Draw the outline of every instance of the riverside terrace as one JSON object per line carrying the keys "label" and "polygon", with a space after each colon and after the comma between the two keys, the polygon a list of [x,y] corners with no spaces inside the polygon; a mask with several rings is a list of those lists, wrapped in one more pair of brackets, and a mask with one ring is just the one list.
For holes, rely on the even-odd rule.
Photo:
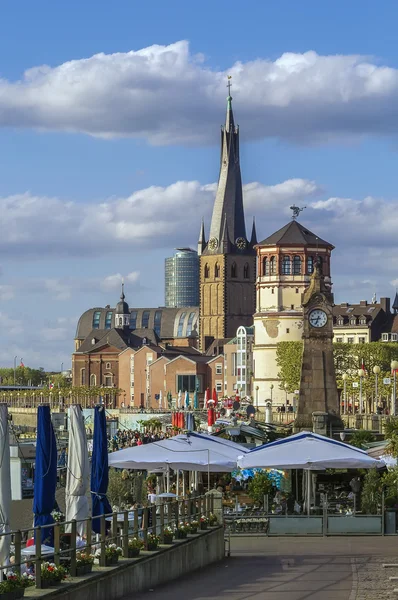
{"label": "riverside terrace", "polygon": [[[192,564],[187,565],[182,559],[183,574],[222,558],[224,554],[224,533],[213,513],[214,499],[212,493],[205,496],[183,501],[171,501],[159,506],[99,516],[101,534],[94,536],[92,529],[92,518],[81,521],[58,522],[52,525],[0,534],[0,546],[2,537],[12,535],[12,557],[9,565],[0,565],[0,569],[5,569],[11,582],[15,582],[17,592],[25,584],[26,596],[37,595],[34,590],[57,586],[57,597],[70,584],[80,583],[86,578],[94,578],[96,573],[102,577],[118,565],[120,555],[120,567],[127,568],[139,559],[139,563],[167,551],[172,551],[186,542],[190,546],[181,552],[191,554]],[[173,568],[152,568],[156,581],[151,580],[151,571],[135,588],[138,592],[140,585],[144,588],[173,578]],[[80,538],[77,534],[77,524],[85,522],[86,537]],[[54,546],[49,548],[45,542],[53,528]],[[203,543],[199,539],[208,535],[213,539]],[[28,541],[29,536],[35,540],[35,545],[29,546]],[[122,597],[113,593],[108,598]],[[195,562],[196,547],[199,553]],[[130,585],[124,592],[132,590]],[[2,594],[0,581],[0,599]]]}

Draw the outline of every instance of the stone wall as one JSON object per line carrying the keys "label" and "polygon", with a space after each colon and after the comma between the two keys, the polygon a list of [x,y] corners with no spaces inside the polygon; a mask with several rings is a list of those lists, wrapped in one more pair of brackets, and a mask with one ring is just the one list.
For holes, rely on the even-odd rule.
{"label": "stone wall", "polygon": [[161,551],[156,553],[150,552],[143,553],[141,558],[134,560],[120,560],[118,567],[99,569],[86,579],[72,583],[64,583],[57,589],[40,591],[27,589],[25,597],[44,597],[48,599],[56,598],[64,600],[75,600],[79,598],[86,600],[117,600],[126,596],[131,597],[140,592],[149,590],[174,579],[184,576],[188,573],[204,567],[209,564],[222,560],[224,556],[224,527],[218,527],[186,540],[176,541],[171,547],[163,547]]}

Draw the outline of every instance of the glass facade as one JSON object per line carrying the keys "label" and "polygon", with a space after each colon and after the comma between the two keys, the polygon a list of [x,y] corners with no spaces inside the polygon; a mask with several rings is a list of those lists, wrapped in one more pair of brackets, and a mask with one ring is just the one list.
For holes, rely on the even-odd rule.
{"label": "glass facade", "polygon": [[166,258],[165,263],[165,306],[170,308],[175,307],[177,308],[191,306],[199,306],[199,258],[197,252],[189,248],[177,249],[173,257]]}

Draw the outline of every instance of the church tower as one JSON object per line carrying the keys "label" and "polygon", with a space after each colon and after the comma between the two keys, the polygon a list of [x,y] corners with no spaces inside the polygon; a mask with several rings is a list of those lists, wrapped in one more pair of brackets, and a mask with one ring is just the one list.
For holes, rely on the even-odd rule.
{"label": "church tower", "polygon": [[198,253],[200,257],[200,349],[204,352],[214,339],[221,339],[235,336],[239,326],[252,326],[255,307],[255,252],[254,247],[257,242],[254,222],[250,241],[246,236],[239,152],[239,128],[235,126],[230,91],[230,83],[228,83],[229,93],[227,100],[226,124],[221,128],[221,151],[219,181],[213,211],[208,242],[206,242],[204,224],[202,223],[198,245]]}
{"label": "church tower", "polygon": [[128,303],[125,300],[124,287],[124,283],[122,283],[122,287],[120,299],[116,306],[114,319],[115,321],[113,326],[117,329],[129,329],[130,315],[130,311]]}

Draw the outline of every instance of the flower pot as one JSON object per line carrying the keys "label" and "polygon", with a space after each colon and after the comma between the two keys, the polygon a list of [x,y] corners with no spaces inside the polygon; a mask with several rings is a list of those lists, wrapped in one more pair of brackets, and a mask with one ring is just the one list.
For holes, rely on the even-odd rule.
{"label": "flower pot", "polygon": [[105,566],[112,566],[117,564],[118,562],[118,555],[114,555],[114,556],[105,557]]}
{"label": "flower pot", "polygon": [[46,589],[53,586],[57,585],[59,582],[59,580],[53,579],[42,579],[41,585],[42,589]]}
{"label": "flower pot", "polygon": [[140,552],[140,548],[129,548],[128,551],[128,558],[134,558],[139,556]]}
{"label": "flower pot", "polygon": [[187,533],[185,531],[178,529],[177,528],[175,535],[176,539],[185,539],[187,537]]}
{"label": "flower pot", "polygon": [[1,600],[17,600],[23,597],[24,595],[25,589],[23,588],[18,588],[20,589],[15,589],[11,591],[2,593],[0,596]]}
{"label": "flower pot", "polygon": [[201,523],[200,524],[200,529],[203,530],[207,530],[207,528],[208,524],[203,522]]}
{"label": "flower pot", "polygon": [[81,576],[88,574],[92,572],[92,564],[86,564],[84,565],[80,565],[76,567],[76,576],[80,577]]}
{"label": "flower pot", "polygon": [[173,542],[173,535],[168,535],[164,534],[164,544],[172,544]]}
{"label": "flower pot", "polygon": [[190,533],[192,534],[196,534],[197,532],[197,527],[191,527],[190,529]]}
{"label": "flower pot", "polygon": [[156,551],[158,548],[157,544],[149,544],[148,542],[147,549],[149,551]]}

